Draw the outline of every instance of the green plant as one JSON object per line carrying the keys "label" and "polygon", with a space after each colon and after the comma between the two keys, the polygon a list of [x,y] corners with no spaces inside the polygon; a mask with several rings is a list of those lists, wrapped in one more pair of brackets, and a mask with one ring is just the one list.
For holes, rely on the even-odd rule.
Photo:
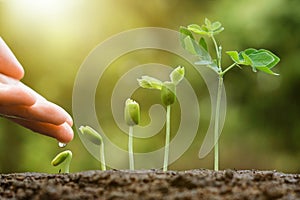
{"label": "green plant", "polygon": [[104,145],[103,140],[100,134],[92,128],[88,126],[80,126],[79,130],[87,139],[96,145],[99,145],[100,147],[100,154],[101,166],[101,170],[106,170],[105,156],[104,151]]}
{"label": "green plant", "polygon": [[134,126],[139,124],[140,120],[140,108],[139,104],[135,101],[131,99],[127,99],[125,103],[124,116],[126,124],[129,126],[129,133],[128,146],[129,158],[129,162],[130,170],[134,170],[134,163],[133,144],[133,128]]}
{"label": "green plant", "polygon": [[[180,38],[182,46],[188,51],[200,59],[194,65],[203,65],[207,66],[216,72],[218,76],[218,83],[216,107],[214,130],[215,149],[214,154],[214,169],[217,170],[219,169],[219,154],[218,137],[219,133],[220,113],[220,105],[222,93],[223,83],[223,76],[230,70],[234,67],[237,66],[241,68],[241,66],[250,66],[254,72],[261,71],[268,74],[274,75],[278,75],[271,70],[280,60],[276,55],[269,51],[264,49],[257,50],[252,48],[250,48],[240,52],[234,51],[228,51],[226,52],[230,57],[233,61],[233,64],[224,69],[222,67],[222,47],[220,46],[214,36],[220,33],[224,30],[221,23],[217,21],[212,23],[209,19],[205,19],[205,24],[203,25],[192,24],[186,27],[180,27]],[[204,37],[205,36],[211,40],[213,44],[215,51],[216,58],[214,60],[208,50],[208,46]],[[201,37],[197,38],[193,35],[198,35]]]}
{"label": "green plant", "polygon": [[55,156],[55,158],[51,161],[51,165],[55,166],[62,165],[62,171],[60,168],[59,172],[63,171],[61,172],[65,173],[69,173],[70,161],[71,163],[72,156],[72,152],[70,150],[66,150],[62,152]]}
{"label": "green plant", "polygon": [[142,76],[142,78],[137,80],[139,84],[142,88],[151,89],[156,89],[161,91],[161,97],[162,103],[166,106],[167,110],[166,117],[166,130],[165,149],[164,156],[163,171],[167,171],[168,165],[169,153],[170,131],[170,125],[171,105],[175,102],[176,96],[176,85],[184,78],[184,74],[185,72],[184,67],[179,66],[172,71],[170,75],[170,80],[172,81],[167,81],[163,82],[155,78],[147,76]]}

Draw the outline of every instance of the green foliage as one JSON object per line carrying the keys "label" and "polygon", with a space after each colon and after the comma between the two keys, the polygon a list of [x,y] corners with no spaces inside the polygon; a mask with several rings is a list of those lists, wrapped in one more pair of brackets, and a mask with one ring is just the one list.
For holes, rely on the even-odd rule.
{"label": "green foliage", "polygon": [[[199,61],[195,62],[196,65],[205,65],[209,67],[213,70],[218,74],[218,84],[217,95],[214,124],[214,141],[215,145],[214,158],[214,169],[217,171],[219,168],[219,152],[218,138],[219,134],[220,112],[220,105],[222,93],[223,85],[223,78],[224,74],[234,67],[242,65],[251,66],[254,72],[261,71],[268,74],[274,75],[278,75],[271,70],[280,60],[276,55],[269,51],[264,49],[257,50],[252,48],[247,49],[239,53],[236,51],[228,51],[227,53],[231,58],[235,62],[224,70],[223,70],[221,65],[222,55],[222,48],[217,42],[214,36],[220,33],[224,30],[221,23],[217,21],[216,22],[212,22],[206,18],[204,25],[191,24],[186,27],[180,27],[180,38],[182,46],[190,53],[199,57]],[[200,39],[197,43],[193,34],[204,36],[206,36],[211,39],[213,44],[215,48],[215,52],[216,58],[212,60],[212,57],[208,50],[206,40],[202,37]]]}
{"label": "green foliage", "polygon": [[[185,49],[192,54],[199,57],[199,61],[195,62],[196,65],[207,65],[217,73],[222,76],[233,67],[241,65],[251,66],[254,72],[261,71],[268,74],[275,75],[279,75],[270,70],[281,60],[274,54],[268,50],[262,49],[258,50],[251,48],[249,48],[239,53],[236,51],[228,51],[226,52],[231,58],[235,63],[223,71],[221,66],[222,48],[217,43],[214,36],[222,32],[225,29],[219,21],[212,22],[206,18],[204,25],[191,24],[186,27],[181,26],[179,32],[180,30],[180,40],[183,47]],[[200,37],[199,42],[196,42],[196,38],[193,34],[202,36],[206,36],[211,38],[216,50],[217,59],[212,59],[212,57],[208,50],[207,44],[204,37]]]}
{"label": "green foliage", "polygon": [[226,52],[236,64],[241,65],[246,65],[251,66],[254,72],[258,72],[256,71],[259,70],[272,75],[280,75],[278,74],[277,74],[270,70],[281,60],[276,55],[269,51],[264,49],[257,50],[252,48],[250,48],[239,53],[236,51],[228,51]]}

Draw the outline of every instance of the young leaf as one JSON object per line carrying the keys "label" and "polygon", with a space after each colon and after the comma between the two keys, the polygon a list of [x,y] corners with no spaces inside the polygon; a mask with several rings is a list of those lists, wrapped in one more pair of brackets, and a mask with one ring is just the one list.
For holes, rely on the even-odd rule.
{"label": "young leaf", "polygon": [[100,134],[92,128],[88,126],[80,126],[79,130],[81,131],[81,132],[88,140],[97,145],[101,145],[103,141],[103,140]]}
{"label": "young leaf", "polygon": [[228,51],[226,52],[234,62],[240,64],[239,53],[236,51]]}
{"label": "young leaf", "polygon": [[206,27],[205,29],[201,29],[203,28],[196,24],[192,24],[188,26],[188,30],[200,35],[208,35],[208,34]]}
{"label": "young leaf", "polygon": [[51,162],[51,165],[55,166],[59,165],[64,162],[67,158],[72,158],[72,152],[69,150],[65,150],[67,151],[64,151],[60,153],[56,156],[55,157]]}
{"label": "young leaf", "polygon": [[194,37],[191,31],[186,28],[187,27],[181,26],[179,30],[179,31],[184,38],[187,36],[190,36],[193,40],[194,38]]}
{"label": "young leaf", "polygon": [[175,102],[176,96],[176,87],[174,83],[170,82],[164,82],[163,87],[162,85],[161,95],[161,99],[164,105],[166,106],[171,105]]}
{"label": "young leaf", "polygon": [[137,79],[139,84],[142,88],[151,89],[156,89],[161,90],[162,84],[163,83],[159,80],[155,78],[148,76],[142,76],[142,78],[141,79]]}
{"label": "young leaf", "polygon": [[173,82],[176,86],[184,77],[185,71],[184,67],[179,66],[179,67],[176,68],[171,72],[170,77],[171,82]]}
{"label": "young leaf", "polygon": [[203,47],[203,49],[205,49],[208,53],[208,49],[207,44],[204,38],[202,36],[199,41],[199,45]]}
{"label": "young leaf", "polygon": [[212,30],[215,31],[221,28],[222,24],[218,21],[214,22],[213,22],[211,26]]}

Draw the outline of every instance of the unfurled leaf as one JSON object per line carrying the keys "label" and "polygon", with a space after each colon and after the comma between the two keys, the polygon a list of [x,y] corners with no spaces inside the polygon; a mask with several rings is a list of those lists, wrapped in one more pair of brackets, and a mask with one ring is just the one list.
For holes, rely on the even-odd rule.
{"label": "unfurled leaf", "polygon": [[194,24],[192,24],[188,26],[188,30],[189,30],[197,34],[204,35],[208,35],[209,33],[208,34],[208,29],[206,28],[202,29],[204,28],[199,26],[200,25]]}
{"label": "unfurled leaf", "polygon": [[219,21],[215,21],[217,22],[213,22],[211,26],[212,30],[214,31],[220,29],[222,25]]}
{"label": "unfurled leaf", "polygon": [[208,53],[208,49],[207,44],[204,38],[202,36],[199,41],[199,45],[203,47],[203,49],[205,49]]}
{"label": "unfurled leaf", "polygon": [[239,54],[237,51],[227,51],[226,53],[229,55],[234,62],[240,64],[239,61],[240,63]]}
{"label": "unfurled leaf", "polygon": [[176,86],[184,77],[185,71],[184,67],[179,66],[173,70],[170,75],[170,79],[172,83],[173,82]]}
{"label": "unfurled leaf", "polygon": [[271,67],[272,69],[280,60],[276,55],[271,52],[267,50],[262,49],[258,50],[251,48],[250,48],[238,53],[235,51],[230,51],[226,52],[231,58],[234,62],[240,65],[246,65],[251,66],[255,73],[258,69],[259,70],[268,74],[277,75],[279,75],[271,71]]}
{"label": "unfurled leaf", "polygon": [[137,79],[139,84],[142,88],[151,89],[156,89],[161,90],[162,84],[163,83],[159,80],[155,78],[148,76],[142,76],[142,78],[141,79]]}

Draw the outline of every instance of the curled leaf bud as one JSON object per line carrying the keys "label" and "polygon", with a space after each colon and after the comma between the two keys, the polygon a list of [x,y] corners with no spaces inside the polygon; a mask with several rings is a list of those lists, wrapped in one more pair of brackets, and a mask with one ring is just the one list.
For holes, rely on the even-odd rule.
{"label": "curled leaf bud", "polygon": [[170,75],[171,82],[173,82],[176,86],[184,77],[185,71],[184,67],[179,66],[173,70]]}
{"label": "curled leaf bud", "polygon": [[140,109],[139,104],[135,101],[131,99],[127,99],[125,103],[125,107],[124,114],[125,120],[127,125],[130,126],[138,125],[140,121]]}
{"label": "curled leaf bud", "polygon": [[65,150],[67,151],[64,151],[60,153],[51,161],[51,165],[56,166],[57,166],[64,162],[68,157],[70,161],[72,157],[72,152],[69,150]]}
{"label": "curled leaf bud", "polygon": [[174,83],[172,82],[164,82],[162,86],[161,95],[161,99],[164,105],[169,106],[167,105],[171,105],[175,102],[176,96],[176,88]]}
{"label": "curled leaf bud", "polygon": [[81,131],[81,132],[88,140],[97,145],[101,145],[101,144],[103,140],[99,133],[92,128],[88,126],[80,126],[79,130]]}

